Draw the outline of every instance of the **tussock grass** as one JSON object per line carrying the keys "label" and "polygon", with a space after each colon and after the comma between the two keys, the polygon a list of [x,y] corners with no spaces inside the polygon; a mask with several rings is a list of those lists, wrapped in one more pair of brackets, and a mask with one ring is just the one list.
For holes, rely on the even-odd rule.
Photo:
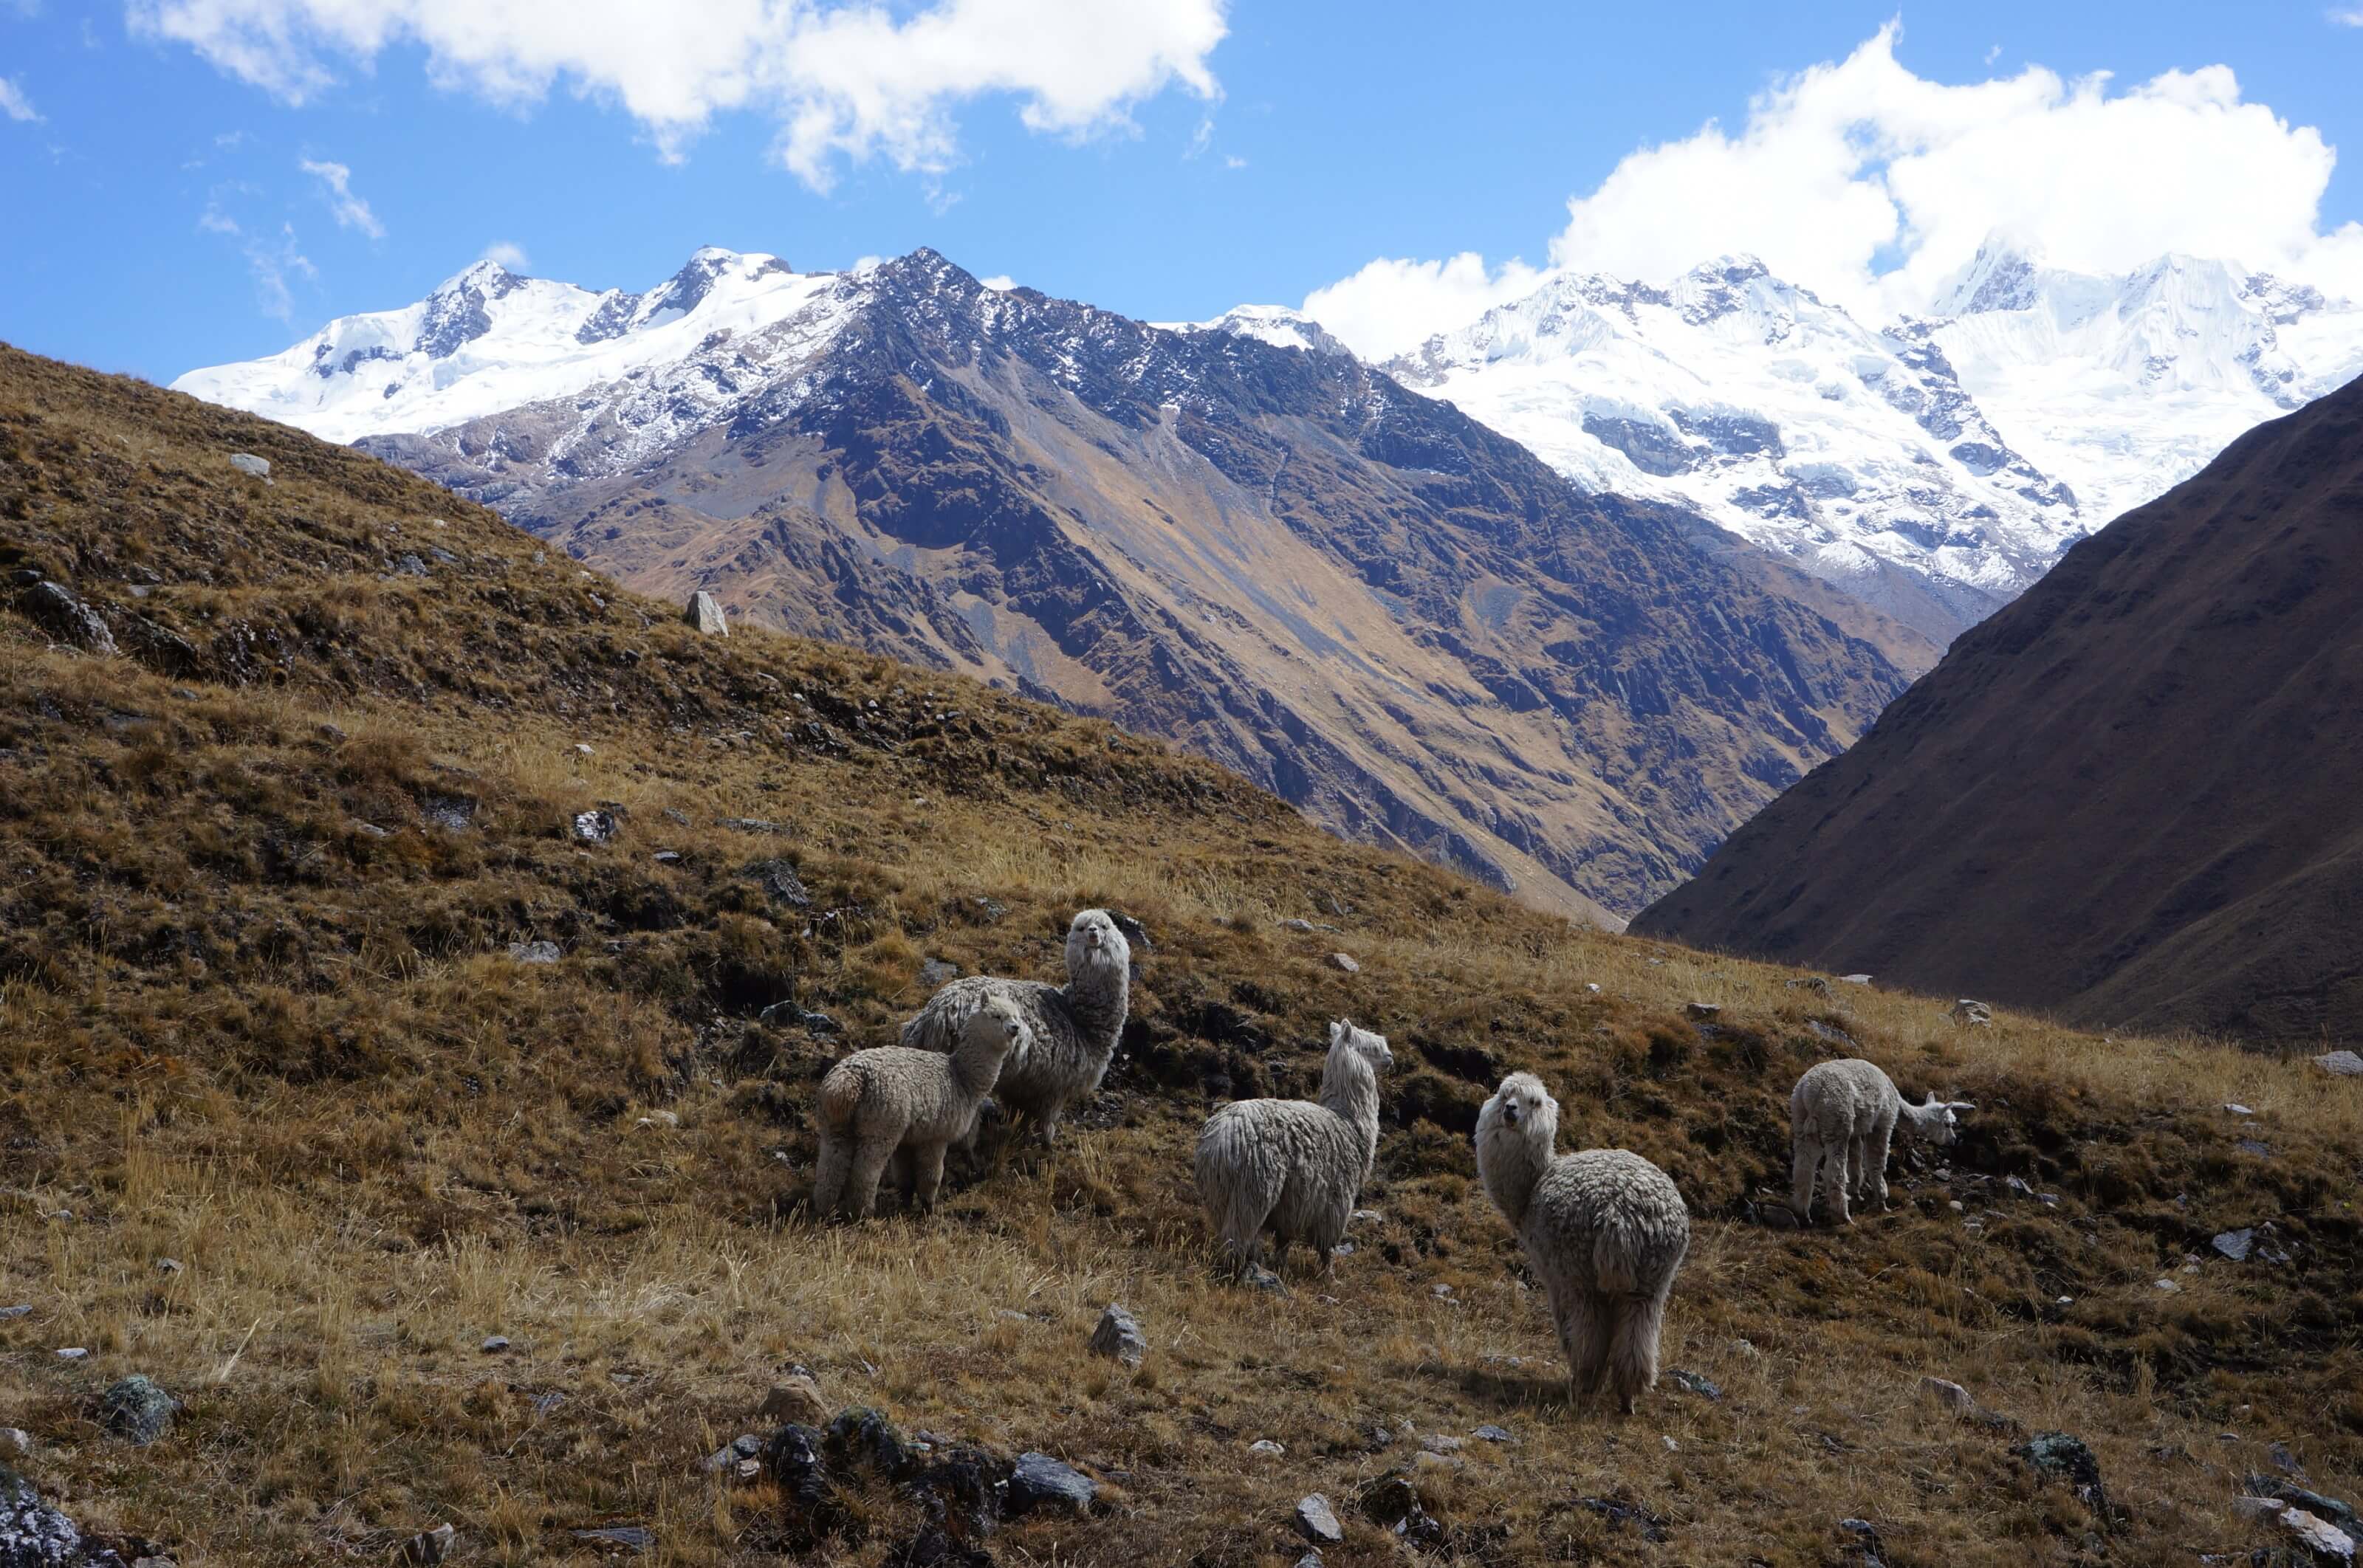
{"label": "tussock grass", "polygon": [[[1450,1562],[1853,1562],[1845,1517],[1875,1522],[1892,1562],[2169,1562],[2263,1544],[2228,1501],[2281,1442],[2324,1491],[2353,1496],[2363,1452],[2363,1283],[2353,1207],[2363,1110],[2305,1064],[2191,1039],[2101,1039],[2016,1015],[1965,1031],[1937,998],[1792,985],[1794,971],[1573,929],[1422,865],[1330,840],[1233,779],[1147,743],[937,676],[757,632],[707,643],[462,502],[353,455],[161,393],[0,354],[0,558],[69,580],[120,628],[145,618],[196,650],[89,657],[0,608],[0,1295],[35,1309],[0,1325],[0,1401],[37,1439],[28,1471],[88,1524],[195,1564],[380,1560],[407,1533],[452,1519],[479,1562],[594,1561],[573,1529],[644,1523],[667,1564],[775,1561],[783,1500],[700,1471],[791,1363],[912,1430],[1064,1456],[1106,1480],[1111,1507],[1089,1520],[1013,1523],[992,1548],[1004,1562],[1292,1562],[1294,1498],[1325,1490],[1349,1526],[1332,1564],[1401,1560],[1352,1499],[1432,1435],[1500,1422],[1518,1440],[1416,1474]],[[1051,977],[1066,918],[1083,903],[1117,907],[1152,933],[1124,1055],[1068,1143],[955,1176],[942,1213],[846,1230],[805,1221],[811,1087],[839,1052],[882,1042],[923,997],[922,962]],[[1537,1069],[1562,1099],[1569,1142],[1634,1147],[1672,1173],[1697,1217],[1665,1359],[1723,1387],[1715,1404],[1666,1383],[1625,1423],[1570,1412],[1543,1305],[1476,1184],[1466,1132],[1493,1077]],[[1215,1284],[1186,1172],[1197,1120],[1225,1094],[1308,1092],[1333,1016],[1385,1031],[1396,1045],[1376,1176],[1334,1280],[1301,1277],[1284,1300]],[[1786,1089],[1811,1061],[1855,1053],[1980,1105],[1949,1162],[1901,1160],[1895,1209],[1835,1236],[1762,1224],[1787,1182]],[[1963,1382],[1987,1408],[2088,1440],[2124,1517],[2104,1524],[2011,1455],[2012,1437],[1941,1412],[1915,1391],[1925,1373]],[[135,1453],[98,1432],[97,1389],[136,1369],[187,1402],[172,1436]],[[1081,1354],[1108,1300],[1137,1311],[1155,1348],[1137,1373]],[[881,1563],[916,1514],[876,1492],[832,1560]],[[2213,1259],[2213,1231],[2270,1220],[2288,1264]],[[394,540],[454,555],[422,580],[388,569]],[[758,1016],[785,999],[832,1017],[835,1034]],[[622,807],[612,843],[579,841],[574,813]],[[268,491],[226,469],[233,448],[272,458]],[[557,965],[518,964],[510,943],[557,942]]]}

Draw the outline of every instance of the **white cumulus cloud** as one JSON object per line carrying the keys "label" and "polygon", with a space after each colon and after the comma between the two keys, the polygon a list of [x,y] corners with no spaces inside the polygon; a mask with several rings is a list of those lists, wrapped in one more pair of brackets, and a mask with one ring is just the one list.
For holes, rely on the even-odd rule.
{"label": "white cumulus cloud", "polygon": [[1350,276],[1311,293],[1302,309],[1365,359],[1381,359],[1414,348],[1433,335],[1464,326],[1492,306],[1531,293],[1544,275],[1515,258],[1498,268],[1489,268],[1481,255],[1471,250],[1441,261],[1392,259],[1374,259]]}
{"label": "white cumulus cloud", "polygon": [[753,110],[777,120],[776,157],[814,188],[827,188],[841,161],[882,157],[903,170],[939,173],[957,160],[955,106],[985,94],[1013,95],[1029,129],[1076,138],[1128,123],[1128,108],[1177,84],[1210,101],[1219,94],[1207,58],[1225,33],[1224,0],[939,0],[921,7],[809,0],[127,0],[134,31],[185,44],[221,69],[296,104],[330,91],[343,68],[367,69],[384,50],[406,42],[424,48],[436,83],[506,105],[530,105],[559,85],[616,103],[645,127],[666,155],[675,157],[716,114]]}
{"label": "white cumulus cloud", "polygon": [[[1846,58],[1787,77],[1752,101],[1737,129],[1711,121],[1692,137],[1631,152],[1592,190],[1574,196],[1548,253],[1553,267],[1660,282],[1722,254],[1744,253],[1876,323],[1925,304],[1989,236],[2001,235],[2057,267],[2097,272],[2127,271],[2169,252],[2229,259],[2363,296],[2363,226],[2323,227],[2320,207],[2336,157],[2319,133],[2245,98],[2231,69],[2211,64],[2120,87],[2106,72],[2071,79],[2037,65],[1969,84],[1946,84],[1915,74],[1895,58],[1900,30],[1891,23]],[[1447,262],[1380,261],[1311,297],[1304,307],[1350,343],[1400,342],[1413,323],[1463,294],[1462,326],[1491,303],[1496,276],[1466,255]],[[1371,322],[1323,314],[1332,295]],[[1406,331],[1389,329],[1386,310],[1400,311]]]}
{"label": "white cumulus cloud", "polygon": [[5,114],[9,119],[19,122],[37,122],[42,119],[18,84],[9,78],[0,76],[0,114]]}
{"label": "white cumulus cloud", "polygon": [[350,190],[350,168],[338,162],[299,160],[299,168],[322,182],[324,194],[339,226],[357,229],[373,238],[384,238],[385,229],[366,201]]}
{"label": "white cumulus cloud", "polygon": [[529,258],[524,248],[511,241],[500,240],[488,245],[482,253],[481,259],[491,261],[513,272],[522,274],[528,271],[530,265]]}

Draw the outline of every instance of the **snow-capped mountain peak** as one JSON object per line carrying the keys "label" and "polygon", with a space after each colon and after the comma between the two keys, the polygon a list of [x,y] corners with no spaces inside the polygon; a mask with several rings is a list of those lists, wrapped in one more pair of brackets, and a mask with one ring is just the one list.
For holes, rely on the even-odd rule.
{"label": "snow-capped mountain peak", "polygon": [[1315,353],[1350,355],[1351,351],[1316,321],[1299,311],[1284,306],[1251,304],[1237,307],[1212,320],[1195,323],[1156,323],[1164,329],[1187,333],[1215,332],[1250,338],[1281,348],[1295,348]]}
{"label": "snow-capped mountain peak", "polygon": [[252,410],[335,440],[438,429],[512,407],[567,397],[659,368],[676,370],[727,348],[742,359],[760,337],[771,346],[754,352],[807,353],[846,316],[853,286],[839,273],[798,274],[777,256],[706,247],[697,251],[672,276],[645,291],[590,291],[572,284],[522,276],[490,259],[472,264],[408,307],[338,318],[283,353],[260,360],[193,371],[173,382],[176,390]]}

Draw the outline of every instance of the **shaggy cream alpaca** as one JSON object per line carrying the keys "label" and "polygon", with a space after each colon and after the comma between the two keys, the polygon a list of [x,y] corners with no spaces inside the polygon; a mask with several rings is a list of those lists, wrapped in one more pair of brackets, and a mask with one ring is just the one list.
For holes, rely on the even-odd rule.
{"label": "shaggy cream alpaca", "polygon": [[1232,1270],[1243,1274],[1258,1265],[1261,1234],[1268,1228],[1275,1239],[1274,1267],[1281,1265],[1292,1242],[1305,1241],[1326,1265],[1334,1268],[1332,1250],[1341,1239],[1374,1157],[1378,1129],[1378,1075],[1392,1065],[1386,1039],[1340,1021],[1334,1022],[1317,1102],[1263,1099],[1233,1102],[1206,1120],[1196,1143],[1193,1170],[1198,1192]]}
{"label": "shaggy cream alpaca", "polygon": [[813,1204],[816,1216],[837,1211],[864,1219],[873,1213],[877,1186],[889,1165],[907,1203],[931,1211],[940,1188],[946,1146],[971,1135],[982,1106],[1014,1054],[1023,1049],[1029,1030],[1014,1003],[1004,997],[987,997],[964,1020],[959,1047],[949,1055],[895,1046],[860,1050],[834,1066],[822,1082],[816,1107],[820,1145]]}

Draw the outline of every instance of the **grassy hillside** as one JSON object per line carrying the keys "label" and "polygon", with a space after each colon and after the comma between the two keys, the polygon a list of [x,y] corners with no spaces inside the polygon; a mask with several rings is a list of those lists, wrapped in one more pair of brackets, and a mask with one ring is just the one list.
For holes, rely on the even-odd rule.
{"label": "grassy hillside", "polygon": [[[33,1434],[26,1473],[90,1528],[196,1564],[382,1560],[409,1533],[452,1521],[467,1562],[589,1562],[616,1551],[573,1531],[638,1525],[667,1564],[910,1561],[922,1505],[880,1482],[849,1484],[822,1542],[782,1488],[702,1471],[792,1363],[810,1367],[828,1398],[1004,1455],[1045,1450],[1105,1483],[1091,1518],[1011,1519],[985,1545],[999,1563],[1292,1563],[1294,1500],[1324,1491],[1347,1524],[1329,1564],[1396,1562],[1407,1549],[1357,1498],[1410,1468],[1433,1562],[1855,1563],[1868,1520],[1889,1563],[2157,1562],[2269,1543],[2229,1503],[2280,1443],[2319,1491],[2353,1497],[2363,1458],[2363,1276],[2353,1204],[2363,1111],[2313,1069],[2186,1042],[2095,1038],[2015,1017],[1960,1029],[1939,1004],[1570,928],[1428,867],[1337,842],[1210,766],[987,690],[782,636],[707,639],[441,491],[356,455],[149,389],[0,350],[0,1417]],[[1050,976],[1065,919],[1093,903],[1144,922],[1137,1018],[1107,1087],[1057,1154],[956,1181],[937,1218],[817,1229],[803,1221],[812,1087],[840,1051],[882,1041],[926,994],[923,963]],[[1674,1176],[1697,1219],[1665,1359],[1720,1386],[1714,1401],[1667,1381],[1627,1422],[1570,1415],[1544,1308],[1476,1184],[1466,1134],[1493,1078],[1534,1068],[1562,1099],[1570,1141],[1638,1149]],[[1395,1043],[1377,1172],[1337,1275],[1276,1297],[1215,1285],[1185,1173],[1197,1121],[1220,1096],[1310,1089],[1326,1020],[1347,1014]],[[1762,1206],[1786,1185],[1786,1088],[1812,1060],[1858,1052],[1982,1107],[1947,1168],[1904,1172],[1895,1209],[1837,1235],[1772,1229]],[[2090,1442],[2108,1490],[2103,1516],[2014,1455],[2011,1430],[1948,1414],[1916,1391],[1924,1374],[1953,1378],[2030,1432],[2061,1428]],[[98,1391],[129,1372],[150,1373],[187,1407],[160,1442],[135,1450],[97,1424]],[[123,651],[103,657],[60,642],[15,574],[39,572],[93,605]],[[1153,1346],[1137,1372],[1081,1353],[1104,1302],[1137,1311]],[[2212,1233],[2270,1221],[2248,1263],[2215,1257]],[[1467,1439],[1457,1467],[1412,1459],[1437,1435]],[[272,462],[268,487],[229,467],[239,450]],[[604,810],[613,835],[585,842],[574,819]]]}

